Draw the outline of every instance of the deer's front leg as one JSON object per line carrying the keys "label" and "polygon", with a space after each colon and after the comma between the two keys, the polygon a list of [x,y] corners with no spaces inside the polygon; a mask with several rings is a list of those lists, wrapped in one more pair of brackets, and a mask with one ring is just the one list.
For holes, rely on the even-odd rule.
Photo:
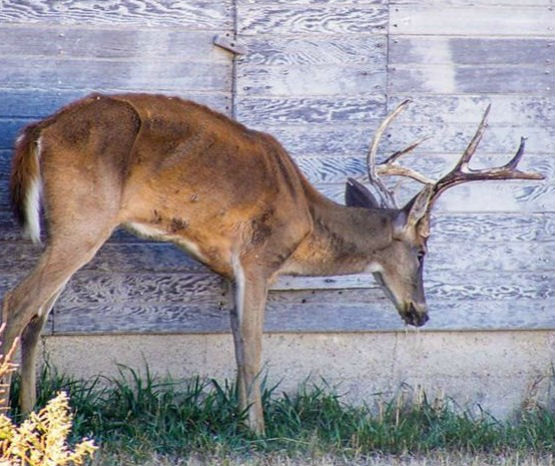
{"label": "deer's front leg", "polygon": [[254,268],[247,268],[237,262],[234,266],[235,278],[235,305],[231,313],[231,325],[233,333],[238,373],[237,381],[238,385],[240,406],[241,410],[248,410],[247,422],[250,429],[258,435],[263,435],[265,430],[260,387],[260,378],[263,324],[267,293],[267,280],[261,272]]}

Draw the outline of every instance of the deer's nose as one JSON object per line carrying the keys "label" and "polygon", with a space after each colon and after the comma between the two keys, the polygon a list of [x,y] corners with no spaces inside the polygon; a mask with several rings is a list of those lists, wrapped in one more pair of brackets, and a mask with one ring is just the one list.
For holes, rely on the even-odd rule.
{"label": "deer's nose", "polygon": [[403,316],[404,321],[409,325],[414,325],[412,326],[420,327],[424,325],[429,319],[429,317],[427,313],[426,306],[418,307],[421,309],[420,311],[411,303],[408,309]]}

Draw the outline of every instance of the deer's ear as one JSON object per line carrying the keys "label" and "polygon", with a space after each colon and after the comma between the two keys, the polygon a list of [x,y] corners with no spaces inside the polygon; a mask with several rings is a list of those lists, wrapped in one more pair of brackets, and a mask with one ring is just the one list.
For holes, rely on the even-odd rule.
{"label": "deer's ear", "polygon": [[368,189],[362,184],[352,178],[348,178],[346,185],[345,198],[346,205],[350,207],[378,208],[379,204],[376,199]]}
{"label": "deer's ear", "polygon": [[401,235],[409,229],[415,228],[421,224],[423,228],[418,227],[421,233],[427,232],[425,236],[429,236],[428,223],[428,208],[433,191],[433,185],[426,185],[423,189],[404,206],[398,213],[393,221],[394,234]]}
{"label": "deer's ear", "polygon": [[403,209],[407,216],[407,225],[414,227],[428,214],[428,209],[433,192],[433,185],[426,185]]}

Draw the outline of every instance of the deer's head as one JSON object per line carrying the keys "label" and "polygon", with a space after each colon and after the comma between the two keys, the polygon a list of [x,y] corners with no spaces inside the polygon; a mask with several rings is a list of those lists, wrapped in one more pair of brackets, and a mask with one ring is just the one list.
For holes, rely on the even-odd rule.
{"label": "deer's head", "polygon": [[[486,110],[478,128],[459,161],[449,173],[435,181],[411,169],[399,165],[397,161],[401,156],[411,151],[424,140],[417,141],[406,148],[393,154],[380,164],[376,164],[376,154],[381,136],[390,123],[408,104],[408,100],[400,104],[382,123],[374,135],[367,158],[368,176],[375,195],[362,184],[352,178],[348,180],[346,190],[346,204],[350,206],[382,210],[390,220],[390,241],[386,247],[376,252],[371,269],[377,281],[394,304],[404,321],[408,324],[416,326],[423,326],[429,320],[423,284],[423,271],[424,259],[427,252],[427,240],[430,234],[430,215],[434,203],[445,190],[458,184],[471,181],[517,179],[540,180],[544,177],[536,173],[522,172],[516,168],[524,152],[525,139],[521,138],[520,145],[514,157],[504,166],[480,170],[470,169],[468,165],[477,148],[487,126],[486,122],[490,106]],[[389,175],[407,177],[425,185],[404,207],[398,208],[393,192],[380,180],[379,175]]]}

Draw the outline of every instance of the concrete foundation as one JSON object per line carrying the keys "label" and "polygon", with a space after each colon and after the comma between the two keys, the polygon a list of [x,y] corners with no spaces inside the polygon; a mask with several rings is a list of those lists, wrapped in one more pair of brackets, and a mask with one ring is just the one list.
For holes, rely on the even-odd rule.
{"label": "concrete foundation", "polygon": [[[424,389],[429,397],[447,396],[463,407],[482,408],[497,418],[506,418],[524,404],[539,403],[553,407],[555,371],[555,331],[447,332],[428,332],[408,331],[393,333],[288,334],[266,334],[264,344],[264,360],[270,383],[280,382],[279,391],[291,391],[308,378],[318,384],[323,379],[351,402],[372,404],[381,399],[390,400],[401,390]],[[43,355],[62,372],[85,378],[100,374],[116,375],[118,363],[143,371],[147,363],[152,373],[162,376],[169,375],[178,379],[198,376],[220,379],[236,377],[232,338],[230,334],[171,334],[167,335],[139,335],[53,336],[43,337]]]}

